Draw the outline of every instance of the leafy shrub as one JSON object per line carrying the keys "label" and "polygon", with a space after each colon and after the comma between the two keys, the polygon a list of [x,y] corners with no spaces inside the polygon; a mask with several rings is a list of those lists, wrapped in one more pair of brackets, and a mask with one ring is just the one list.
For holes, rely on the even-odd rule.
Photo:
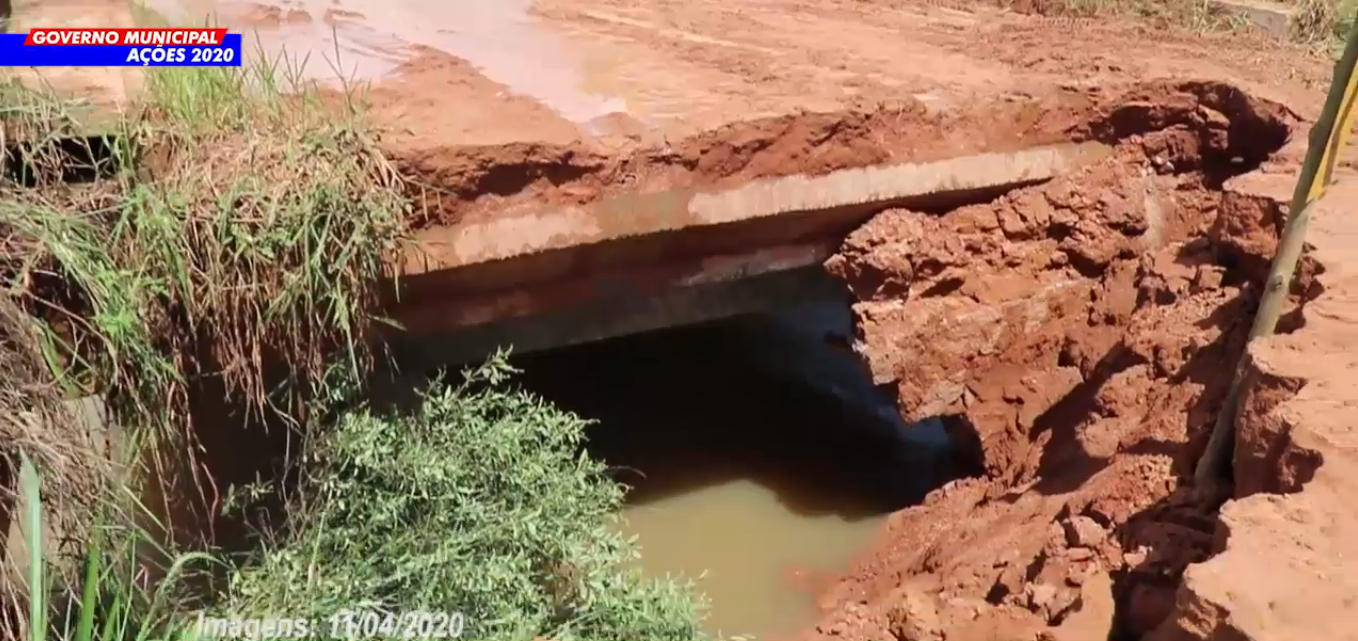
{"label": "leafy shrub", "polygon": [[234,616],[306,616],[324,619],[348,607],[389,612],[427,611],[463,614],[466,624],[464,639],[687,639],[697,637],[698,605],[685,582],[644,580],[628,562],[636,556],[633,546],[612,527],[623,494],[599,463],[581,454],[585,421],[506,384],[512,371],[500,355],[470,373],[462,386],[434,385],[417,411],[404,416],[385,416],[366,410],[343,413],[335,426],[315,438],[287,531],[233,578],[229,608]]}

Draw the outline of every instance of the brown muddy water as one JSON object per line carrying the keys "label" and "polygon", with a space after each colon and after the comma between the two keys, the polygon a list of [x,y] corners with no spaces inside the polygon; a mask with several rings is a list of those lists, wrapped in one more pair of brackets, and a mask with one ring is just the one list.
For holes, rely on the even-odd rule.
{"label": "brown muddy water", "polygon": [[630,487],[622,528],[639,539],[642,570],[651,576],[680,575],[692,578],[712,602],[706,629],[713,634],[777,638],[792,635],[815,619],[817,594],[873,540],[889,512],[920,500],[927,491],[957,476],[956,453],[937,420],[911,426],[900,419],[890,396],[872,387],[856,357],[844,347],[850,323],[846,304],[812,304],[775,315],[756,316],[605,341],[521,358],[527,387],[562,406],[599,422],[589,431],[588,451],[606,462],[617,479]]}

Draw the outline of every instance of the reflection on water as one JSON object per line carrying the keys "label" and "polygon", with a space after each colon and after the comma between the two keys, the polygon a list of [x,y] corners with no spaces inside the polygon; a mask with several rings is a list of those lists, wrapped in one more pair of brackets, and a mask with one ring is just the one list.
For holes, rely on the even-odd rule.
{"label": "reflection on water", "polygon": [[590,432],[589,452],[606,461],[617,478],[630,486],[624,528],[640,540],[643,570],[653,575],[678,574],[695,577],[712,602],[708,630],[728,634],[753,634],[763,638],[794,634],[814,618],[816,593],[870,541],[887,513],[917,500],[948,477],[948,441],[937,421],[912,427],[900,420],[892,401],[870,385],[854,355],[826,343],[825,333],[843,334],[849,326],[844,305],[807,306],[776,318],[751,318],[609,341],[522,359],[528,386],[565,407],[600,421]]}
{"label": "reflection on water", "polygon": [[815,596],[837,572],[845,569],[855,551],[868,544],[886,514],[881,503],[854,500],[850,489],[834,487],[833,478],[781,464],[752,465],[738,460],[714,461],[699,453],[682,453],[673,459],[645,461],[637,466],[647,474],[645,479],[631,479],[636,488],[624,513],[624,531],[637,536],[642,549],[642,569],[652,576],[681,575],[699,578],[698,586],[712,601],[707,627],[713,633],[769,635],[792,634],[813,620]]}
{"label": "reflection on water", "polygon": [[303,72],[310,78],[328,82],[340,78],[362,81],[388,76],[419,47],[433,48],[466,60],[491,79],[518,93],[541,101],[567,119],[579,123],[625,109],[622,99],[584,92],[582,64],[564,39],[530,15],[531,0],[258,0],[147,0],[147,6],[173,21],[195,23],[212,14],[223,26],[247,32],[247,49],[254,48],[255,34],[265,53],[273,55],[285,50],[290,58],[310,58]]}
{"label": "reflection on water", "polygon": [[625,532],[636,535],[642,548],[643,570],[653,576],[679,575],[696,576],[705,572],[696,583],[712,602],[706,628],[722,634],[789,635],[812,622],[815,595],[834,574],[846,566],[854,551],[867,544],[881,521],[877,516],[848,520],[835,513],[801,514],[790,509],[777,491],[754,479],[738,477],[651,502],[636,503],[625,510]]}

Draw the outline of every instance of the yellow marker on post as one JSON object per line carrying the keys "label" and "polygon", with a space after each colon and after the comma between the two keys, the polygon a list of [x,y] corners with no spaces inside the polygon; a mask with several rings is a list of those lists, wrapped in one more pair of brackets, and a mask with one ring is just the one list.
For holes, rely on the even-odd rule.
{"label": "yellow marker on post", "polygon": [[1318,199],[1328,185],[1332,182],[1334,170],[1340,153],[1352,132],[1355,122],[1354,102],[1358,92],[1358,74],[1350,70],[1346,88],[1337,118],[1338,126],[1332,128],[1320,162],[1321,170],[1312,182],[1308,194],[1308,202]]}

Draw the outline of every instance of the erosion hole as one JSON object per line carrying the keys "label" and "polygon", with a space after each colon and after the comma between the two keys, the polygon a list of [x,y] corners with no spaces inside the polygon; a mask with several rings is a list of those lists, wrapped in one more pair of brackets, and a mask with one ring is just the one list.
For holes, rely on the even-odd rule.
{"label": "erosion hole", "polygon": [[[26,187],[34,187],[41,181],[56,181],[69,184],[90,183],[96,180],[113,176],[119,167],[115,149],[119,142],[114,136],[76,136],[62,138],[43,146],[21,143],[10,144],[0,151],[0,173],[8,180]],[[43,176],[43,171],[52,174]],[[4,19],[0,12],[0,22]]]}

